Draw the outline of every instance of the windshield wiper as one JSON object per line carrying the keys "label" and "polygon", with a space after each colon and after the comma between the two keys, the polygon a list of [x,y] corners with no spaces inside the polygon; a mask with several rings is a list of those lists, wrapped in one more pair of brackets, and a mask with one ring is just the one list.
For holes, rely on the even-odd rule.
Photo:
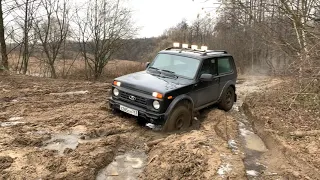
{"label": "windshield wiper", "polygon": [[175,72],[169,70],[161,69],[161,71],[168,73],[169,73],[175,77],[175,78],[179,78],[178,77]]}
{"label": "windshield wiper", "polygon": [[151,69],[154,71],[149,71],[151,74],[156,75],[160,75],[161,73],[159,69],[154,67],[150,67],[147,69]]}
{"label": "windshield wiper", "polygon": [[148,68],[153,69],[159,71],[159,69],[154,67],[150,67]]}
{"label": "windshield wiper", "polygon": [[173,74],[175,74],[175,72],[168,70],[167,70],[163,69],[165,70],[161,69],[161,71],[167,72]]}
{"label": "windshield wiper", "polygon": [[169,73],[175,76],[176,77],[178,77],[175,72],[169,70],[161,69],[154,67],[149,67],[149,68],[157,71],[157,73],[158,71],[160,75],[160,73],[163,74],[160,72],[164,72]]}

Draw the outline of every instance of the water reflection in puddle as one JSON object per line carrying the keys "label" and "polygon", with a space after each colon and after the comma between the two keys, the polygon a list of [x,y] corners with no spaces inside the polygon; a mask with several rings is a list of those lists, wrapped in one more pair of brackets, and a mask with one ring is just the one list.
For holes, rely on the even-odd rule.
{"label": "water reflection in puddle", "polygon": [[71,149],[75,149],[79,143],[78,141],[80,137],[79,135],[73,134],[60,133],[58,134],[53,134],[51,137],[51,139],[45,142],[46,146],[43,147],[46,149],[53,150],[57,150],[60,155],[63,155],[65,149],[69,148]]}
{"label": "water reflection in puddle", "polygon": [[[267,150],[267,149],[264,143],[260,137],[254,133],[252,129],[243,123],[241,122],[239,122],[239,127],[240,133],[243,138],[244,139],[246,148],[250,149],[251,150],[262,152],[266,152]],[[242,120],[245,120],[247,124],[248,122],[244,119]]]}
{"label": "water reflection in puddle", "polygon": [[138,175],[142,172],[146,162],[147,156],[143,151],[135,151],[133,152],[129,152],[122,155],[120,155],[116,156],[113,162],[111,163],[105,168],[100,171],[96,178],[96,180],[125,180],[123,179],[129,180],[133,180],[138,179]]}
{"label": "water reflection in puddle", "polygon": [[58,152],[59,155],[63,155],[66,148],[74,150],[75,149],[76,149],[79,143],[87,143],[96,142],[100,141],[100,138],[83,140],[81,138],[81,133],[56,133],[58,134],[53,134],[51,135],[51,139],[43,143],[46,145],[42,148],[46,149],[59,151]]}
{"label": "water reflection in puddle", "polygon": [[268,150],[261,138],[256,134],[255,133],[251,124],[249,121],[247,116],[243,113],[242,106],[243,102],[241,98],[239,98],[240,100],[235,103],[233,107],[234,113],[235,116],[238,121],[238,127],[240,134],[240,142],[242,145],[245,156],[243,160],[246,170],[247,178],[250,179],[254,179],[262,173],[267,167],[263,165],[259,162],[260,158],[263,154],[264,153],[268,151]]}

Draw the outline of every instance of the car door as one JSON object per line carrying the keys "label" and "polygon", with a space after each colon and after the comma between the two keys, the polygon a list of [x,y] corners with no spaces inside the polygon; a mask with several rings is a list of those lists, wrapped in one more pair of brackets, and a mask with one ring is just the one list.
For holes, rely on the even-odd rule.
{"label": "car door", "polygon": [[[212,58],[213,59],[209,59],[203,60],[203,62],[197,77],[197,83],[196,83],[194,88],[195,102],[195,108],[198,108],[206,105],[216,101],[219,97],[219,79],[217,76],[217,66],[216,59]],[[200,81],[200,76],[203,74],[211,74],[214,76],[212,80],[213,81]]]}
{"label": "car door", "polygon": [[218,75],[220,79],[219,92],[223,93],[221,92],[227,87],[225,87],[229,80],[230,81],[231,81],[236,78],[234,77],[236,76],[233,70],[234,69],[233,64],[231,60],[232,57],[227,56],[225,57],[220,57],[217,59],[218,69]]}

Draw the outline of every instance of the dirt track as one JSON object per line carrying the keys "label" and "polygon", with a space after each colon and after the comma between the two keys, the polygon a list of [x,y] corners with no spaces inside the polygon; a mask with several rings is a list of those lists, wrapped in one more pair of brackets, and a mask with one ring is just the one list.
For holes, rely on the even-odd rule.
{"label": "dirt track", "polygon": [[[56,80],[23,76],[1,76],[0,85],[0,178],[5,179],[121,179],[130,176],[135,176],[144,179],[238,179],[285,179],[296,176],[295,171],[276,150],[260,149],[264,144],[255,134],[241,109],[241,100],[231,112],[227,113],[212,107],[202,111],[195,121],[195,125],[189,131],[172,134],[165,134],[138,124],[135,119],[125,115],[115,115],[108,111],[105,105],[105,101],[110,87],[109,83],[96,83],[77,81]],[[270,79],[263,78],[259,83],[252,79],[245,80],[245,85],[239,84],[240,100],[249,93],[270,86]],[[149,147],[145,144],[160,139],[160,141]],[[272,81],[271,85],[276,85],[279,81]],[[285,166],[286,170],[279,168]]]}

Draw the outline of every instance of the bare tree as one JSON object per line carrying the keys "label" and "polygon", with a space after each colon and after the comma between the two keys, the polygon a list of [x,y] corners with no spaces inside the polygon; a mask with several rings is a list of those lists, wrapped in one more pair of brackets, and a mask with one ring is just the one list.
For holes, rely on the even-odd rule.
{"label": "bare tree", "polygon": [[4,25],[3,10],[3,0],[0,0],[0,39],[1,51],[1,55],[2,59],[1,60],[2,64],[5,69],[9,69],[8,59],[6,46],[5,35]]}
{"label": "bare tree", "polygon": [[[15,0],[13,6],[15,6],[14,13],[10,14],[14,17],[14,20],[18,28],[22,30],[21,36],[17,36],[21,38],[16,38],[15,41],[19,44],[21,48],[20,52],[22,53],[22,61],[20,69],[19,67],[19,72],[21,72],[21,69],[23,74],[26,74],[28,67],[29,59],[32,52],[36,43],[35,42],[35,37],[33,36],[32,29],[33,23],[36,17],[37,10],[39,7],[40,3],[39,3],[35,0]],[[20,57],[19,55],[19,60],[17,65],[17,69],[20,63]]]}
{"label": "bare tree", "polygon": [[35,27],[34,29],[36,33],[45,54],[45,62],[50,68],[51,77],[57,78],[55,67],[55,63],[58,55],[63,44],[68,35],[69,31],[69,9],[67,5],[67,0],[41,0],[40,4],[46,12],[44,16],[46,19],[42,18],[35,23]]}
{"label": "bare tree", "polygon": [[[123,39],[130,39],[135,34],[136,30],[133,26],[131,19],[131,11],[128,9],[121,6],[120,0],[92,0],[87,3],[87,7],[83,10],[77,9],[77,17],[75,21],[78,27],[78,33],[76,36],[78,40],[80,49],[85,60],[86,67],[89,71],[89,75],[86,77],[92,76],[93,71],[93,78],[98,79],[101,75],[105,66],[112,57],[123,45]],[[82,12],[86,15],[81,15]]]}

